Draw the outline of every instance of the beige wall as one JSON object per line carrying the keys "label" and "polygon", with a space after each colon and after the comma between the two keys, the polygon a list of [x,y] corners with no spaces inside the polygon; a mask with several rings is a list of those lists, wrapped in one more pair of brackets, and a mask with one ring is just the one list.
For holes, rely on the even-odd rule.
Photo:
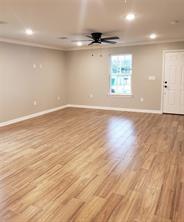
{"label": "beige wall", "polygon": [[[67,54],[68,94],[68,103],[73,104],[114,107],[137,109],[141,109],[160,110],[161,98],[161,89],[162,67],[162,54],[163,50],[176,49],[184,49],[184,42],[179,43],[172,43],[152,45],[139,46],[123,47],[99,50],[87,50],[68,52]],[[114,96],[108,96],[109,88],[109,54],[132,53],[133,57],[133,95],[132,97]],[[148,76],[156,76],[156,81],[149,81]],[[144,103],[140,102],[140,97],[144,98]],[[89,94],[93,94],[94,98],[89,98]],[[103,57],[99,57],[101,53]],[[91,56],[93,52],[94,56]]]}
{"label": "beige wall", "polygon": [[[65,85],[66,81],[65,79],[66,75],[65,56],[63,52],[55,50],[44,49],[32,47],[23,46],[12,44],[0,43],[0,122],[6,121],[34,113],[52,108],[66,104],[66,89]],[[34,107],[33,103],[36,99],[38,105]],[[60,100],[57,99],[58,95],[62,99]],[[33,64],[36,64],[36,68],[33,68]],[[40,63],[43,66],[40,69]]]}
{"label": "beige wall", "polygon": [[[138,46],[111,48],[92,50],[86,50],[66,52],[18,45],[5,43],[0,43],[0,122],[2,122],[20,117],[56,107],[67,104],[102,106],[138,109],[142,109],[159,110],[161,101],[161,87],[162,65],[162,51],[172,49],[184,49],[184,42],[179,43],[172,43],[153,45]],[[109,54],[120,54],[122,53],[131,53],[133,56],[133,97],[113,96],[109,96]],[[149,81],[148,76],[156,76],[156,81]],[[144,103],[140,102],[140,97],[144,98]],[[37,101],[37,105],[34,107],[34,101]],[[93,94],[93,98],[90,98],[89,94]],[[33,68],[33,64],[36,64],[36,68]],[[60,100],[56,99],[59,95]]]}

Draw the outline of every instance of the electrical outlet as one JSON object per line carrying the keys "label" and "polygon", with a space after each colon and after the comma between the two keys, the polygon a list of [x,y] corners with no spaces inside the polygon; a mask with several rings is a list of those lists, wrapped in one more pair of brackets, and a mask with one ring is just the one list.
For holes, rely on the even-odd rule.
{"label": "electrical outlet", "polygon": [[89,98],[93,98],[95,96],[93,94],[89,94]]}
{"label": "electrical outlet", "polygon": [[41,70],[43,67],[43,65],[41,64],[39,66]]}
{"label": "electrical outlet", "polygon": [[33,103],[34,106],[37,106],[37,102],[36,99]]}
{"label": "electrical outlet", "polygon": [[61,97],[59,96],[57,96],[57,100],[60,101],[61,99]]}
{"label": "electrical outlet", "polygon": [[36,67],[36,64],[33,64],[33,68],[36,69],[37,65]]}
{"label": "electrical outlet", "polygon": [[144,98],[141,97],[140,100],[140,102],[144,102]]}

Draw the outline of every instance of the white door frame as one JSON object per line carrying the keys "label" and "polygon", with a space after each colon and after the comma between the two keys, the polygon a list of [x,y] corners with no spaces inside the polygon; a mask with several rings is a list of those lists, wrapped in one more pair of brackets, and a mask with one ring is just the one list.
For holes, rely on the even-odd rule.
{"label": "white door frame", "polygon": [[163,107],[164,99],[164,92],[163,85],[165,78],[165,57],[166,53],[173,53],[180,52],[184,52],[184,49],[177,49],[173,50],[163,50],[162,53],[163,60],[162,67],[162,71],[161,86],[161,113],[163,113],[163,111],[164,105]]}

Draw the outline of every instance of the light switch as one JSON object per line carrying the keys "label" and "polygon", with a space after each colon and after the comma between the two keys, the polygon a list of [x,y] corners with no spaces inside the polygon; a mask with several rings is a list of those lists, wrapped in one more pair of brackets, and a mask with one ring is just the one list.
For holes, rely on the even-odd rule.
{"label": "light switch", "polygon": [[156,80],[156,76],[149,76],[148,80],[149,79],[151,81],[152,81]]}

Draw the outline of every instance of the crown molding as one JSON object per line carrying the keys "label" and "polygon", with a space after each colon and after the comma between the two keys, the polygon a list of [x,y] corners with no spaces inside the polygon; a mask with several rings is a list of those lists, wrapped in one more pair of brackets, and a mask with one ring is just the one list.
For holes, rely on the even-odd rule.
{"label": "crown molding", "polygon": [[50,45],[40,44],[29,42],[17,40],[5,38],[1,38],[0,36],[0,42],[2,42],[7,43],[20,45],[34,47],[50,49],[56,50],[69,52],[72,51],[90,50],[95,49],[105,49],[116,48],[132,46],[150,45],[156,44],[169,43],[180,42],[184,42],[184,38],[180,39],[167,40],[147,41],[138,42],[126,43],[122,43],[114,45],[110,45],[90,46],[91,47],[87,46],[77,47],[67,48],[55,47]]}
{"label": "crown molding", "polygon": [[57,50],[64,51],[66,50],[60,47],[56,47],[48,45],[42,44],[40,44],[29,42],[17,40],[5,38],[1,38],[0,36],[0,42],[8,43],[13,44],[21,45],[26,46],[35,47],[48,49],[52,49]]}
{"label": "crown molding", "polygon": [[97,46],[83,46],[79,48],[79,47],[68,48],[63,51],[79,51],[83,50],[98,49],[103,49],[116,48],[132,46],[150,45],[166,43],[167,43],[184,42],[184,38],[180,39],[167,40],[147,41],[138,42],[126,43],[122,43],[114,45],[110,45],[104,46],[106,45],[101,46],[103,45]]}

